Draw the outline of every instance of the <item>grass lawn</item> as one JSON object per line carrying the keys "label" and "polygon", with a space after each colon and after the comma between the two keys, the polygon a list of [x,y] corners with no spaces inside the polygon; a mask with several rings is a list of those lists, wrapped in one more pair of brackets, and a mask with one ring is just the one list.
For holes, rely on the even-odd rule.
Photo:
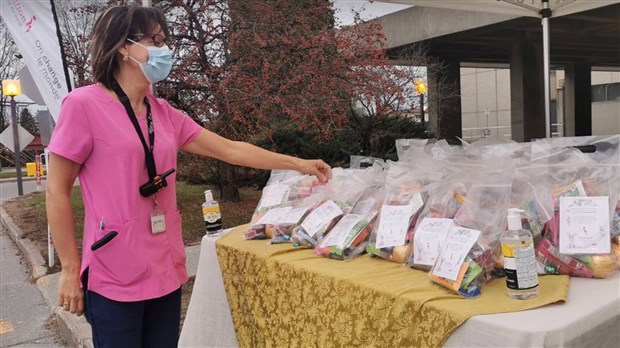
{"label": "grass lawn", "polygon": [[[7,212],[24,233],[25,237],[34,242],[41,251],[43,257],[47,260],[47,221],[45,207],[45,194],[41,192],[36,192],[4,203],[3,206]],[[190,185],[183,183],[177,183],[177,200],[178,208],[182,217],[183,231],[183,238],[186,245],[193,245],[199,243],[204,234],[204,222],[201,208],[204,201],[204,190],[212,189],[215,199],[219,200],[219,193],[217,189],[200,185]],[[241,187],[240,192],[241,202],[229,203],[220,202],[222,213],[222,221],[225,228],[234,227],[249,222],[261,195],[261,190]],[[83,228],[84,210],[79,186],[74,186],[71,195],[71,202],[75,216],[77,240],[80,247]]]}
{"label": "grass lawn", "polygon": [[[205,233],[204,226],[204,221],[202,215],[202,204],[204,201],[204,191],[209,188],[205,186],[190,185],[179,183],[177,186],[177,202],[178,208],[182,217],[184,240],[186,245],[192,245],[200,242]],[[242,188],[240,191],[241,202],[231,203],[220,202],[222,214],[223,229],[234,227],[240,225],[249,223],[260,198],[262,193],[260,189]],[[219,191],[211,187],[215,199],[220,201]]]}
{"label": "grass lawn", "polygon": [[[16,178],[16,172],[14,171],[0,171],[0,179],[9,178]],[[27,173],[24,169],[22,172],[22,178],[23,178],[27,177]]]}

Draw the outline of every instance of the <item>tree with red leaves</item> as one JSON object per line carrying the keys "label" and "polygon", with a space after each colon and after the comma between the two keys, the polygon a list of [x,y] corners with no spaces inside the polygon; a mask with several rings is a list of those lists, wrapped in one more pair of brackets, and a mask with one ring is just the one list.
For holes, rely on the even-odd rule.
{"label": "tree with red leaves", "polygon": [[[286,128],[311,132],[317,142],[328,140],[336,132],[347,126],[351,115],[357,114],[361,117],[379,119],[374,125],[396,118],[406,117],[400,112],[407,101],[405,88],[417,77],[393,66],[387,59],[385,52],[385,39],[378,24],[369,24],[336,29],[334,25],[333,10],[329,1],[276,0],[269,1],[234,0],[223,1],[159,0],[153,5],[163,9],[170,20],[172,46],[178,54],[177,62],[169,79],[158,86],[158,90],[181,108],[213,130],[229,138],[255,142],[272,136],[275,129]],[[236,169],[219,163],[213,168],[225,199],[236,199]]]}
{"label": "tree with red leaves", "polygon": [[[371,153],[378,134],[390,124],[407,118],[403,110],[413,107],[407,88],[419,75],[392,65],[385,55],[385,38],[378,23],[369,23],[341,28],[334,27],[334,12],[330,2],[325,0],[153,0],[152,5],[162,10],[167,18],[170,31],[168,44],[175,54],[172,74],[156,86],[156,92],[208,128],[228,138],[259,143],[272,148],[274,131],[288,130],[312,135],[303,139],[318,146],[348,129],[352,141],[361,143],[358,152]],[[204,160],[182,155],[182,159],[189,158],[210,170],[219,185],[223,200],[239,199],[237,187],[240,169],[214,160]],[[108,5],[127,4],[127,0],[108,0]],[[195,177],[197,173],[185,173],[181,167],[179,177]],[[279,146],[276,150],[290,153],[286,147]]]}
{"label": "tree with red leaves", "polygon": [[293,1],[287,0],[259,1],[235,0],[229,1],[232,27],[228,39],[230,51],[231,72],[223,82],[226,89],[228,110],[235,125],[241,126],[245,134],[263,133],[269,136],[274,125],[294,124],[300,130],[320,130],[320,138],[328,140],[334,130],[340,129],[345,122],[351,99],[352,86],[347,79],[349,69],[345,56],[340,53],[336,32],[333,28],[333,11],[328,1]]}

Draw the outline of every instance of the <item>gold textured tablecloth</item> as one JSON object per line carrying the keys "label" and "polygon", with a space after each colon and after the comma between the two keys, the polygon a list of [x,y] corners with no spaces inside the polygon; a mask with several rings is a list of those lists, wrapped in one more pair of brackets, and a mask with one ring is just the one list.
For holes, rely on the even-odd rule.
{"label": "gold textured tablecloth", "polygon": [[494,280],[482,287],[482,295],[475,299],[464,299],[431,282],[426,273],[384,260],[363,255],[348,261],[332,260],[313,254],[312,250],[295,248],[291,244],[269,245],[266,240],[248,241],[243,239],[244,226],[240,226],[219,239],[215,244],[238,341],[241,347],[440,347],[455,329],[471,316],[524,310],[566,300],[569,278],[565,276],[540,276],[541,295],[535,299],[525,301],[513,300],[506,296],[505,279]]}

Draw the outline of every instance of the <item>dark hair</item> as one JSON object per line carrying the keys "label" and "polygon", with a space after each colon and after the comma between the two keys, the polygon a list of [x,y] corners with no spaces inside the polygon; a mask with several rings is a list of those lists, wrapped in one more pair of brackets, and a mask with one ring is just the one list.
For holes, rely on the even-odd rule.
{"label": "dark hair", "polygon": [[151,35],[159,26],[167,37],[168,35],[168,29],[163,14],[157,9],[150,7],[141,7],[137,2],[131,5],[112,7],[99,16],[95,23],[91,37],[90,50],[93,76],[95,81],[99,82],[109,88],[116,72],[119,68],[119,60],[122,58],[118,56],[117,51],[122,45],[126,43],[126,39],[134,37],[138,34]]}

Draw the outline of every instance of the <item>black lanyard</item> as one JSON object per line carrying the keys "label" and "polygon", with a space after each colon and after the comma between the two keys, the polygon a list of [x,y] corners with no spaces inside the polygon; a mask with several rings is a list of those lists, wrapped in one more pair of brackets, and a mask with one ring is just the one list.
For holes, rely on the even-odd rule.
{"label": "black lanyard", "polygon": [[146,97],[143,99],[146,105],[147,115],[147,126],[149,135],[150,147],[147,145],[136,116],[130,103],[129,99],[116,80],[113,80],[111,86],[113,90],[125,108],[128,115],[141,141],[145,154],[145,160],[148,173],[150,180],[153,180],[157,175],[153,152],[155,137],[150,105]]}

